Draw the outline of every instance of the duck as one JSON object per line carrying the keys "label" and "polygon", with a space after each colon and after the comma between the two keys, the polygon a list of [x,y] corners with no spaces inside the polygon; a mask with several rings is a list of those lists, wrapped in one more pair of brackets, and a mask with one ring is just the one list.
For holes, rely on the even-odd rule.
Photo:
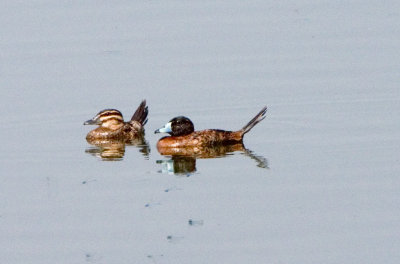
{"label": "duck", "polygon": [[178,116],[172,119],[161,128],[157,129],[154,133],[167,133],[171,136],[167,136],[160,139],[157,144],[157,149],[162,152],[166,153],[168,148],[201,148],[213,146],[234,144],[237,143],[242,143],[244,135],[249,132],[252,128],[264,119],[268,108],[266,106],[261,109],[262,110],[242,128],[236,131],[227,131],[219,129],[208,129],[199,131],[195,131],[193,123],[188,117],[182,116]]}
{"label": "duck", "polygon": [[84,122],[84,125],[98,125],[98,127],[87,134],[86,139],[89,143],[109,142],[114,141],[127,143],[144,137],[144,126],[147,122],[148,110],[148,106],[146,106],[146,100],[143,100],[133,115],[129,122],[124,122],[123,116],[121,112],[115,109],[105,109],[101,111],[97,114],[91,119]]}

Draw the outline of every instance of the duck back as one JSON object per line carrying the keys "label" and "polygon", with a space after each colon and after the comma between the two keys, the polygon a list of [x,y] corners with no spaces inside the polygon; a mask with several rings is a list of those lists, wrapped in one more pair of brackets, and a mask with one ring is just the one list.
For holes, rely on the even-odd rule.
{"label": "duck back", "polygon": [[168,136],[160,139],[156,147],[184,147],[191,146],[189,147],[204,146],[208,146],[228,144],[234,143],[242,141],[242,135],[241,131],[234,131],[236,132],[214,129],[206,129],[208,130],[196,131],[188,135],[173,137],[175,136]]}

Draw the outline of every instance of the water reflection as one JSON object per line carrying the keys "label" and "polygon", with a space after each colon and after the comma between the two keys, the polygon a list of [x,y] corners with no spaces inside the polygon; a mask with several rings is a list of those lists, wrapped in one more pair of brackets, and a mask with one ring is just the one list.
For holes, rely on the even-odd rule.
{"label": "water reflection", "polygon": [[185,175],[189,176],[196,171],[196,158],[191,156],[170,156],[172,157],[168,160],[157,160],[157,163],[162,165],[161,172],[164,173],[170,174]]}
{"label": "water reflection", "polygon": [[143,137],[142,138],[138,138],[131,140],[119,141],[121,140],[101,140],[97,139],[87,140],[88,143],[93,145],[84,151],[89,154],[107,161],[115,161],[122,160],[125,154],[125,146],[134,146],[138,147],[140,152],[148,159],[150,151],[150,147]]}
{"label": "water reflection", "polygon": [[219,158],[235,154],[233,152],[238,152],[256,161],[258,167],[263,168],[268,168],[268,160],[262,156],[257,155],[252,151],[248,149],[241,143],[237,143],[235,144],[221,145],[206,147],[201,147],[169,148],[158,147],[158,152],[162,155],[170,157],[166,160],[157,160],[157,163],[162,165],[161,172],[169,174],[184,175],[188,176],[196,171],[196,159]]}

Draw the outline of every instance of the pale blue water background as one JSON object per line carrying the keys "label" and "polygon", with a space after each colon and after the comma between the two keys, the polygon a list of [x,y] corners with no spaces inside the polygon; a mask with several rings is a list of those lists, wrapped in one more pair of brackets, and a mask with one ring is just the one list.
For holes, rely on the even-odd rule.
{"label": "pale blue water background", "polygon": [[[0,10],[0,87],[1,135],[0,170],[0,263],[400,263],[400,194],[399,190],[400,104],[399,76],[400,68],[400,4],[396,1],[354,1],[350,2],[290,1],[277,2],[205,1],[197,2],[164,1],[3,1]],[[238,152],[223,158],[197,160],[195,174],[179,175],[163,173],[163,166],[156,161],[169,159],[158,154],[155,145],[160,136],[152,132],[177,115],[186,115],[193,120],[197,129],[216,128],[232,130],[242,128],[265,104],[269,107],[266,119],[245,136],[245,146],[268,161],[268,169],[259,168],[254,160]],[[89,147],[84,138],[90,128],[81,124],[104,108],[116,108],[129,118],[144,97],[150,110],[146,136],[151,151],[148,156],[142,155],[137,147],[127,147],[123,161],[106,162],[85,152]]]}

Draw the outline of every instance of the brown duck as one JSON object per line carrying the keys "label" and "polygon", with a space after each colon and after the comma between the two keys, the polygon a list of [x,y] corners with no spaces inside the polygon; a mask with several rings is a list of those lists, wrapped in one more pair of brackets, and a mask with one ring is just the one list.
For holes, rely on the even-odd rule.
{"label": "brown duck", "polygon": [[169,133],[171,136],[164,137],[159,140],[156,147],[160,150],[166,151],[166,148],[168,148],[202,147],[220,145],[233,144],[243,142],[243,136],[253,128],[257,124],[265,118],[267,107],[264,107],[258,114],[241,129],[237,131],[228,131],[217,129],[209,129],[195,132],[193,124],[189,118],[182,116],[175,117],[171,120],[163,127],[155,131],[155,133]]}
{"label": "brown duck", "polygon": [[89,143],[97,143],[107,141],[115,141],[126,142],[126,143],[134,141],[143,137],[144,133],[144,126],[147,122],[148,108],[145,100],[143,100],[133,115],[130,121],[124,122],[121,112],[115,109],[106,109],[101,111],[95,116],[91,119],[84,122],[84,125],[96,125],[100,126],[91,131],[87,134],[86,138]]}

